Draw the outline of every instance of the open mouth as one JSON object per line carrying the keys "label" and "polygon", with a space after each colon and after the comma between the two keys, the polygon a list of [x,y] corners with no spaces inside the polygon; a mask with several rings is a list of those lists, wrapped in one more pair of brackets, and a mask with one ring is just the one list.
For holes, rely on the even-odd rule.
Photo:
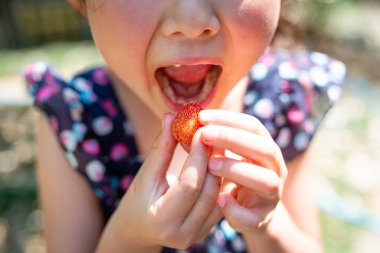
{"label": "open mouth", "polygon": [[175,109],[187,103],[194,102],[201,104],[205,103],[212,95],[217,82],[222,71],[221,67],[217,65],[206,64],[192,65],[181,65],[178,64],[159,68],[155,72],[155,76],[161,90],[167,102]]}

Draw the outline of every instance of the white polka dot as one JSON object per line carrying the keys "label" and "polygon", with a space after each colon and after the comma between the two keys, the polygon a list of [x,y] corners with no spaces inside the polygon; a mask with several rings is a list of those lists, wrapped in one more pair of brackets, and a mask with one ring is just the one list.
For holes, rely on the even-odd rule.
{"label": "white polka dot", "polygon": [[333,85],[329,87],[327,91],[328,96],[332,102],[334,102],[338,101],[341,96],[342,91],[341,87],[336,85]]}
{"label": "white polka dot", "polygon": [[60,138],[61,142],[68,151],[73,151],[76,149],[77,145],[77,141],[73,132],[69,130],[65,130],[60,133]]}
{"label": "white polka dot", "polygon": [[259,117],[267,119],[272,118],[274,114],[274,106],[271,100],[266,98],[262,99],[261,99],[255,104],[254,109],[254,113]]}
{"label": "white polka dot", "polygon": [[254,80],[259,81],[263,80],[267,75],[268,73],[268,68],[265,64],[259,63],[258,63],[252,68],[251,73],[251,74]]}
{"label": "white polka dot", "polygon": [[45,63],[41,62],[36,62],[38,63],[33,64],[33,68],[32,77],[35,82],[38,82],[42,80],[43,76],[45,73],[47,69],[47,65]]}
{"label": "white polka dot", "polygon": [[339,61],[334,60],[330,63],[329,68],[330,80],[333,82],[338,83],[342,83],[344,80],[346,73],[346,67],[343,63]]}
{"label": "white polka dot", "polygon": [[298,71],[294,64],[295,63],[288,62],[284,62],[280,64],[279,69],[279,73],[280,77],[284,78],[289,80],[296,79],[298,75]]}
{"label": "white polka dot", "polygon": [[102,116],[100,116],[93,121],[92,125],[93,129],[97,135],[102,136],[108,135],[108,134],[112,132],[113,128],[113,124],[111,120],[109,118]]}
{"label": "white polka dot", "polygon": [[237,234],[237,233],[230,225],[227,220],[223,220],[220,225],[221,228],[224,234],[228,241],[228,239],[230,239],[234,238]]}
{"label": "white polka dot", "polygon": [[295,148],[299,151],[305,150],[309,143],[309,135],[303,132],[299,132],[301,133],[297,133],[294,137],[294,140],[293,140]]}
{"label": "white polka dot", "polygon": [[70,105],[72,103],[78,102],[79,100],[79,95],[76,91],[72,90],[74,89],[68,88],[67,87],[62,90],[63,96],[64,99],[66,103]]}
{"label": "white polka dot", "polygon": [[279,133],[278,138],[277,136],[276,143],[280,146],[278,147],[284,148],[288,146],[291,140],[291,132],[289,128],[282,128]]}
{"label": "white polka dot", "polygon": [[124,130],[128,136],[133,136],[134,134],[134,129],[132,124],[128,121],[124,121],[123,126],[124,126]]}
{"label": "white polka dot", "polygon": [[85,170],[90,179],[96,182],[98,182],[103,179],[105,168],[103,164],[99,161],[95,161],[97,160],[89,162],[86,166],[85,169]]}
{"label": "white polka dot", "polygon": [[87,91],[91,89],[91,87],[87,81],[86,80],[86,79],[78,77],[79,78],[75,78],[72,82],[73,83],[73,87],[74,87],[79,91]]}
{"label": "white polka dot", "polygon": [[280,94],[278,98],[279,98],[280,102],[285,106],[287,106],[285,107],[289,106],[292,101],[292,100],[289,94],[285,93],[281,93],[283,94]]}
{"label": "white polka dot", "polygon": [[71,166],[75,169],[79,168],[78,167],[78,162],[76,158],[73,153],[69,152],[65,152],[67,153],[65,154],[68,161]]}
{"label": "white polka dot", "polygon": [[256,100],[258,96],[257,92],[253,91],[249,91],[244,97],[243,101],[244,105],[248,106],[253,104]]}
{"label": "white polka dot", "polygon": [[241,237],[236,237],[232,240],[231,244],[232,248],[237,252],[245,252],[246,248],[245,244]]}
{"label": "white polka dot", "polygon": [[323,87],[327,85],[329,82],[329,77],[327,73],[322,67],[316,66],[312,68],[311,67],[309,74],[310,72],[310,77],[313,83],[314,83],[319,86]]}
{"label": "white polka dot", "polygon": [[327,65],[330,59],[327,55],[319,52],[312,52],[310,55],[310,59],[315,63],[319,65]]}
{"label": "white polka dot", "polygon": [[285,125],[286,121],[286,117],[282,114],[278,114],[275,119],[275,125],[277,126],[281,126]]}
{"label": "white polka dot", "polygon": [[83,109],[84,111],[83,105],[79,102],[75,103],[70,104],[70,115],[74,122],[75,121],[81,121],[82,117]]}

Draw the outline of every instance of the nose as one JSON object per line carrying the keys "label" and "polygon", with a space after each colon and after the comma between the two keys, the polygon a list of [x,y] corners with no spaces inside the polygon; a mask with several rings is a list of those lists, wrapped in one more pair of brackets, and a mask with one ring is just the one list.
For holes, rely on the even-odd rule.
{"label": "nose", "polygon": [[161,31],[163,35],[170,38],[181,39],[208,38],[212,37],[220,31],[220,22],[214,10],[209,1],[199,0],[178,0],[173,2],[168,8],[164,18],[161,24]]}

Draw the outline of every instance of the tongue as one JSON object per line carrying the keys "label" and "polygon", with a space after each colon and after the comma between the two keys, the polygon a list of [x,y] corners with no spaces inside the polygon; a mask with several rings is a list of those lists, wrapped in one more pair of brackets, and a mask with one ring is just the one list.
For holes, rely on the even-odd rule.
{"label": "tongue", "polygon": [[166,75],[171,79],[177,82],[184,83],[195,83],[200,81],[204,79],[211,67],[211,65],[186,65],[188,66],[183,66],[177,67],[173,66],[165,67],[164,70]]}

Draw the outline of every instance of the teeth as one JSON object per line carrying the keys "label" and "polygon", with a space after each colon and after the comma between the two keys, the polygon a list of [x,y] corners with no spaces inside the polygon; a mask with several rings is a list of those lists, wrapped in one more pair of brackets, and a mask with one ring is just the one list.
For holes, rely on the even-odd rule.
{"label": "teeth", "polygon": [[[206,99],[209,94],[213,88],[217,79],[218,79],[219,73],[218,69],[214,68],[212,68],[206,76],[204,80],[203,87],[202,87],[200,92],[197,96],[189,98],[177,97],[177,96],[170,84],[170,80],[163,72],[159,72],[156,76],[157,80],[161,85],[162,88],[164,92],[168,97],[169,98],[176,103],[182,105],[192,102],[201,102]],[[182,65],[178,64],[174,64],[173,66],[175,67],[179,67]]]}
{"label": "teeth", "polygon": [[164,87],[168,87],[169,85],[169,81],[168,76],[167,78],[164,74],[160,73],[158,73],[160,74],[156,76],[158,82],[162,84]]}

